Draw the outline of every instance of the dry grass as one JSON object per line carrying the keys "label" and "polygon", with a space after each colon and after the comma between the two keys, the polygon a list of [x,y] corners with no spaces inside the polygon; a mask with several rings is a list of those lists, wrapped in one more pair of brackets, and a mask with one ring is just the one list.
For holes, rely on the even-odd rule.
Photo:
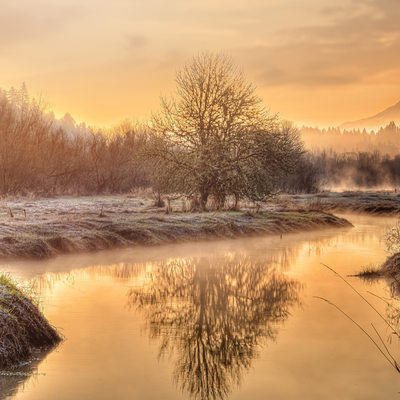
{"label": "dry grass", "polygon": [[382,265],[381,269],[384,275],[391,277],[397,281],[398,282],[400,282],[400,253],[395,253],[387,259],[383,265]]}
{"label": "dry grass", "polygon": [[383,276],[381,268],[382,267],[370,265],[363,268],[361,271],[354,275],[351,276],[353,276],[361,278],[365,280],[372,280],[382,278]]}
{"label": "dry grass", "polygon": [[0,256],[25,257],[41,258],[63,253],[80,252],[135,245],[150,245],[189,240],[232,237],[261,234],[278,234],[323,228],[352,226],[345,220],[320,211],[272,210],[253,213],[246,211],[226,211],[202,213],[175,212],[182,209],[181,201],[171,202],[172,214],[165,214],[165,209],[154,207],[151,199],[136,198],[124,196],[106,196],[108,197],[64,198],[30,201],[8,202],[7,207],[12,209],[14,217],[10,216],[6,208],[0,209],[0,223],[2,227],[0,235]]}
{"label": "dry grass", "polygon": [[393,255],[400,252],[400,220],[398,220],[397,223],[386,232],[385,239],[388,252]]}
{"label": "dry grass", "polygon": [[381,267],[381,273],[385,276],[391,278],[393,281],[393,286],[398,292],[400,289],[400,220],[395,225],[387,231],[385,237],[387,249],[390,255],[385,262]]}
{"label": "dry grass", "polygon": [[35,350],[47,347],[54,345],[60,341],[60,337],[57,332],[47,321],[32,298],[22,290],[6,275],[0,275],[0,369],[18,364],[29,359]]}
{"label": "dry grass", "polygon": [[374,192],[366,191],[348,191],[346,192],[324,192],[317,194],[303,194],[290,196],[286,195],[286,201],[291,202],[298,208],[300,207],[306,210],[315,210],[331,212],[332,211],[364,213],[378,215],[395,215],[400,213],[400,195],[393,191],[378,191]]}
{"label": "dry grass", "polygon": [[[318,296],[313,296],[316,298],[324,301],[335,308],[340,312],[360,330],[371,342],[394,369],[400,373],[400,369],[398,361],[396,359],[392,354],[382,338],[382,336],[371,322],[371,326],[377,338],[375,338],[368,332],[366,328],[361,325],[340,307],[326,298]],[[322,265],[331,271],[340,279],[358,296],[380,317],[392,334],[397,336],[398,339],[400,336],[396,326],[393,324],[393,320],[383,315],[369,300],[346,279],[340,274],[328,265],[322,263]]]}

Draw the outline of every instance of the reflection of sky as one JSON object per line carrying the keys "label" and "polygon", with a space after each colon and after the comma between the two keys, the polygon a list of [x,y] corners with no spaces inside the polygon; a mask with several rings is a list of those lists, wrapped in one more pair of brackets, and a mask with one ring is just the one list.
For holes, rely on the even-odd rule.
{"label": "reflection of sky", "polygon": [[61,115],[68,111],[78,119],[97,124],[110,123],[129,116],[148,116],[157,105],[160,92],[169,92],[172,88],[175,69],[194,53],[206,50],[222,50],[231,55],[245,69],[272,111],[281,113],[284,118],[300,122],[329,123],[360,118],[377,112],[398,101],[400,42],[398,24],[400,4],[397,0],[337,0],[333,5],[317,0],[288,0],[212,1],[152,0],[148,1],[62,0],[23,0],[16,2],[0,2],[0,39],[2,86],[18,85],[25,81],[34,93],[43,93]]}

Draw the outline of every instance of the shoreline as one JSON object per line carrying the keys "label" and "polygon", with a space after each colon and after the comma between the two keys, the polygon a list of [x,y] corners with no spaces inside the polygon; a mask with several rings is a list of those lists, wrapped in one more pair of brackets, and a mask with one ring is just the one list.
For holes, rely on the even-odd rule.
{"label": "shoreline", "polygon": [[[39,350],[45,351],[53,347],[62,340],[61,336],[40,311],[38,303],[28,294],[23,290],[7,275],[0,274],[0,325],[1,329],[0,340],[0,373],[14,372],[6,369],[17,366],[22,363],[35,358],[35,353]],[[0,378],[0,387],[3,385]]]}
{"label": "shoreline", "polygon": [[282,204],[286,207],[303,208],[307,210],[317,210],[329,212],[346,213],[352,213],[372,215],[382,215],[393,216],[400,215],[400,194],[395,191],[380,191],[353,191],[333,192],[329,191],[312,194],[284,195],[278,196],[276,200],[277,204]]}
{"label": "shoreline", "polygon": [[88,212],[84,207],[67,212],[61,207],[44,210],[39,207],[35,210],[31,209],[36,201],[31,201],[29,212],[22,212],[14,207],[14,217],[0,216],[0,258],[22,258],[41,259],[63,254],[78,253],[143,245],[155,245],[221,238],[230,238],[260,235],[275,235],[315,230],[333,227],[352,227],[351,223],[344,219],[322,211],[288,210],[275,210],[256,213],[248,211],[228,211],[193,213],[175,212],[171,214],[165,214],[163,209],[144,209],[142,202],[139,210],[131,206],[139,199],[120,198],[120,202],[107,203],[98,215],[96,200],[84,199],[71,199],[73,206],[83,201],[97,211]]}

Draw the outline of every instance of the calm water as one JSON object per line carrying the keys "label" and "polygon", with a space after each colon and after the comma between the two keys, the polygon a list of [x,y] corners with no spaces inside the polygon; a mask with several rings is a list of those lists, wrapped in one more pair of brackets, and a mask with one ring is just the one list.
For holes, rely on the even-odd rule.
{"label": "calm water", "polygon": [[[372,322],[386,342],[390,333],[378,316],[338,278],[320,263],[326,263],[344,275],[356,272],[364,265],[383,262],[386,255],[382,237],[387,227],[394,222],[392,218],[347,216],[356,226],[352,229],[339,229],[274,237],[267,237],[111,251],[87,255],[61,257],[43,262],[15,262],[3,265],[4,269],[33,286],[40,295],[43,311],[53,324],[60,328],[66,339],[60,346],[46,355],[38,353],[38,360],[20,371],[30,376],[0,377],[1,398],[26,400],[67,399],[296,399],[395,399],[400,397],[400,376],[361,332],[335,308],[312,296],[322,296],[338,305],[373,334]],[[366,292],[390,298],[386,281],[371,283],[348,279],[386,315],[390,310],[384,302]],[[400,355],[400,342],[394,338],[388,346],[394,355]]]}

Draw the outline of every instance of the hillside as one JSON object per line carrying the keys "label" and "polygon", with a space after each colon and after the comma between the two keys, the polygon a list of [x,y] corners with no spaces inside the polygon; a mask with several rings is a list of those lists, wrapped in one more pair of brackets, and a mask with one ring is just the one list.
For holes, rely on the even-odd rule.
{"label": "hillside", "polygon": [[398,126],[400,123],[400,100],[398,103],[373,116],[358,120],[344,123],[339,128],[348,129],[376,129],[388,125],[393,120]]}

